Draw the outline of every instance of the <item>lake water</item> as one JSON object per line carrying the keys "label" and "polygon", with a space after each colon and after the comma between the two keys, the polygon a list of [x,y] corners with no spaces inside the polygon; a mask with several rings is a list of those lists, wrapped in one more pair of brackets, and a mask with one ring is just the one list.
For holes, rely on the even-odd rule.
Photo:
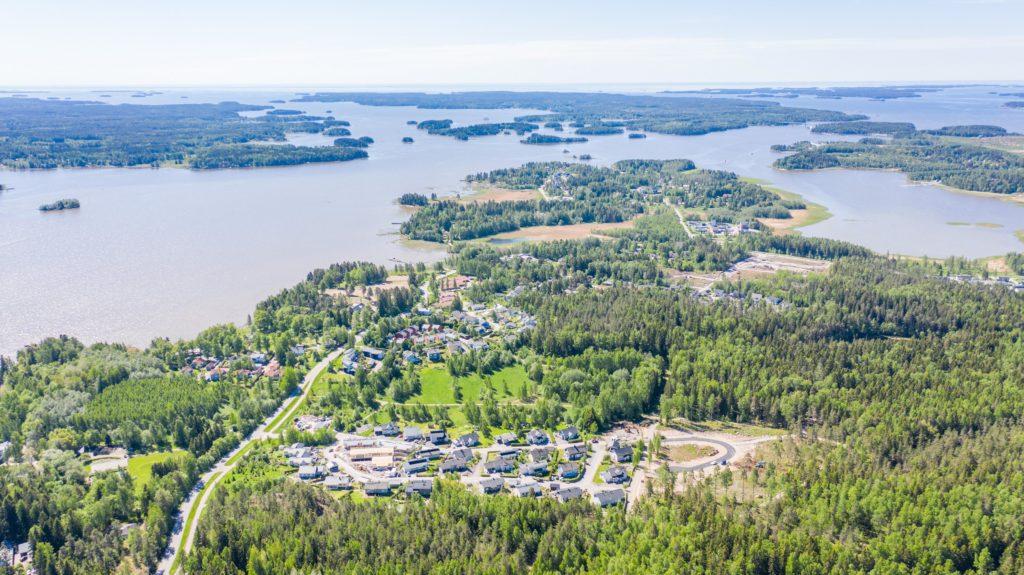
{"label": "lake water", "polygon": [[[369,160],[295,167],[195,172],[177,169],[108,169],[0,172],[0,182],[14,188],[0,194],[0,354],[13,354],[21,345],[65,332],[89,342],[102,340],[144,345],[155,336],[188,337],[216,322],[243,322],[259,300],[302,279],[308,270],[338,261],[365,260],[386,264],[398,261],[433,261],[444,256],[440,250],[406,244],[397,237],[397,224],[408,216],[394,201],[405,192],[449,194],[462,190],[464,175],[534,161],[569,159],[560,146],[524,146],[516,135],[482,138],[467,142],[427,135],[405,121],[448,117],[459,123],[508,120],[526,110],[428,110],[367,107],[344,103],[290,103],[279,106],[350,120],[353,135],[374,137]],[[926,185],[911,185],[898,173],[851,171],[784,173],[773,170],[771,144],[815,138],[806,126],[762,127],[691,137],[653,135],[638,141],[621,136],[593,137],[589,143],[567,146],[575,153],[590,153],[600,165],[627,158],[690,158],[703,167],[726,169],[765,180],[828,207],[835,217],[804,229],[804,234],[849,240],[882,252],[933,256],[962,255],[975,257],[1021,250],[1013,231],[1024,228],[1024,205],[958,193]],[[975,88],[910,100],[887,101],[797,99],[783,103],[866,113],[877,119],[916,121],[922,128],[961,123],[994,123],[1024,133],[1024,111],[999,108],[1001,100],[987,94],[993,88]],[[235,100],[253,104],[294,97],[294,92],[188,91],[137,98],[114,92],[106,102],[165,103]],[[38,205],[64,197],[79,198],[83,208],[71,212],[40,214]],[[320,145],[332,139],[299,133],[289,138],[297,144]],[[100,100],[98,93],[60,92],[61,97]],[[415,137],[415,144],[401,144],[403,136]],[[950,221],[985,225],[952,226]]]}

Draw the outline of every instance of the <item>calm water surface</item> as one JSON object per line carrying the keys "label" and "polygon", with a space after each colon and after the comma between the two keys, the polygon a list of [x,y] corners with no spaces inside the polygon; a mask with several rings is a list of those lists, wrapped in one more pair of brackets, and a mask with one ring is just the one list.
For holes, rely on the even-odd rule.
{"label": "calm water surface", "polygon": [[[302,279],[308,270],[338,261],[361,259],[386,264],[398,261],[433,261],[444,256],[440,250],[401,243],[395,225],[409,215],[394,202],[404,192],[449,194],[462,190],[465,174],[536,161],[571,159],[559,146],[523,146],[517,136],[500,136],[465,142],[427,135],[406,124],[409,119],[449,118],[461,123],[509,120],[524,110],[420,110],[409,108],[375,108],[342,103],[278,104],[351,121],[353,135],[374,137],[369,160],[297,167],[197,172],[175,169],[108,169],[0,172],[0,181],[14,189],[0,193],[0,354],[12,354],[23,344],[64,332],[88,342],[104,340],[144,345],[154,336],[187,337],[216,322],[243,322],[259,300]],[[881,252],[936,256],[961,255],[975,257],[1022,249],[1012,232],[1024,228],[1024,205],[910,184],[898,173],[855,171],[783,173],[772,170],[770,144],[814,138],[807,126],[757,128],[691,137],[650,135],[645,140],[628,140],[625,136],[593,137],[589,143],[569,146],[573,153],[590,153],[600,165],[627,158],[691,158],[703,167],[726,169],[768,181],[828,207],[835,217],[804,229],[805,234],[853,241]],[[957,123],[995,123],[1024,132],[1024,112],[1005,109],[985,88],[909,101],[823,100],[800,98],[783,104],[836,108],[889,120],[910,120],[926,128]],[[235,100],[253,104],[294,97],[292,92],[270,93],[220,92],[172,92],[141,99],[113,92],[106,102],[161,103]],[[80,198],[82,210],[41,215],[37,205],[64,197]],[[289,141],[306,145],[328,144],[331,138],[297,133]],[[60,93],[63,97],[99,99],[97,92]],[[415,144],[401,144],[402,136],[413,136]],[[953,227],[949,222],[987,224]]]}

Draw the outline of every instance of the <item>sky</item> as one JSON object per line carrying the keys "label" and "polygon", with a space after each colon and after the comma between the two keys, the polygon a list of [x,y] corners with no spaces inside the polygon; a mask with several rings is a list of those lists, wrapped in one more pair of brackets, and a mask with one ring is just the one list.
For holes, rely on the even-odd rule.
{"label": "sky", "polygon": [[263,0],[0,0],[3,41],[0,45],[0,87],[115,86],[305,86],[529,84],[619,84],[852,83],[1024,81],[1024,0],[707,0],[697,1],[515,0],[503,2],[448,0],[297,0],[272,2]]}

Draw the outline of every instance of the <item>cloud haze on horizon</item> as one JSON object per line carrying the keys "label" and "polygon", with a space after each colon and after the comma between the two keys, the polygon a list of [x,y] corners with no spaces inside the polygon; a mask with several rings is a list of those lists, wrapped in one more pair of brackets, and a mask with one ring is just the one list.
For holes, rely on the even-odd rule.
{"label": "cloud haze on horizon", "polygon": [[471,84],[822,82],[1022,81],[1024,72],[1024,2],[1017,0],[941,0],[818,2],[783,0],[772,3],[744,0],[717,3],[644,0],[627,3],[603,1],[517,2],[513,6],[461,1],[439,3],[300,0],[292,3],[177,0],[134,3],[123,0],[65,2],[56,0],[6,1],[3,9],[8,23],[0,59],[0,85],[17,86]]}

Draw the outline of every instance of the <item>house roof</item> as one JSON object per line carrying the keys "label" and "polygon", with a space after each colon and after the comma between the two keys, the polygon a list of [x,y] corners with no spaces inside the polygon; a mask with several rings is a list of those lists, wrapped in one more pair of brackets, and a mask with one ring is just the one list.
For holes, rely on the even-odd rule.
{"label": "house roof", "polygon": [[625,499],[625,492],[620,488],[616,488],[603,491],[596,492],[591,496],[595,502],[602,506],[612,505],[620,502]]}
{"label": "house roof", "polygon": [[552,496],[558,501],[563,502],[578,498],[583,495],[583,491],[581,488],[574,486],[569,486],[552,492]]}

